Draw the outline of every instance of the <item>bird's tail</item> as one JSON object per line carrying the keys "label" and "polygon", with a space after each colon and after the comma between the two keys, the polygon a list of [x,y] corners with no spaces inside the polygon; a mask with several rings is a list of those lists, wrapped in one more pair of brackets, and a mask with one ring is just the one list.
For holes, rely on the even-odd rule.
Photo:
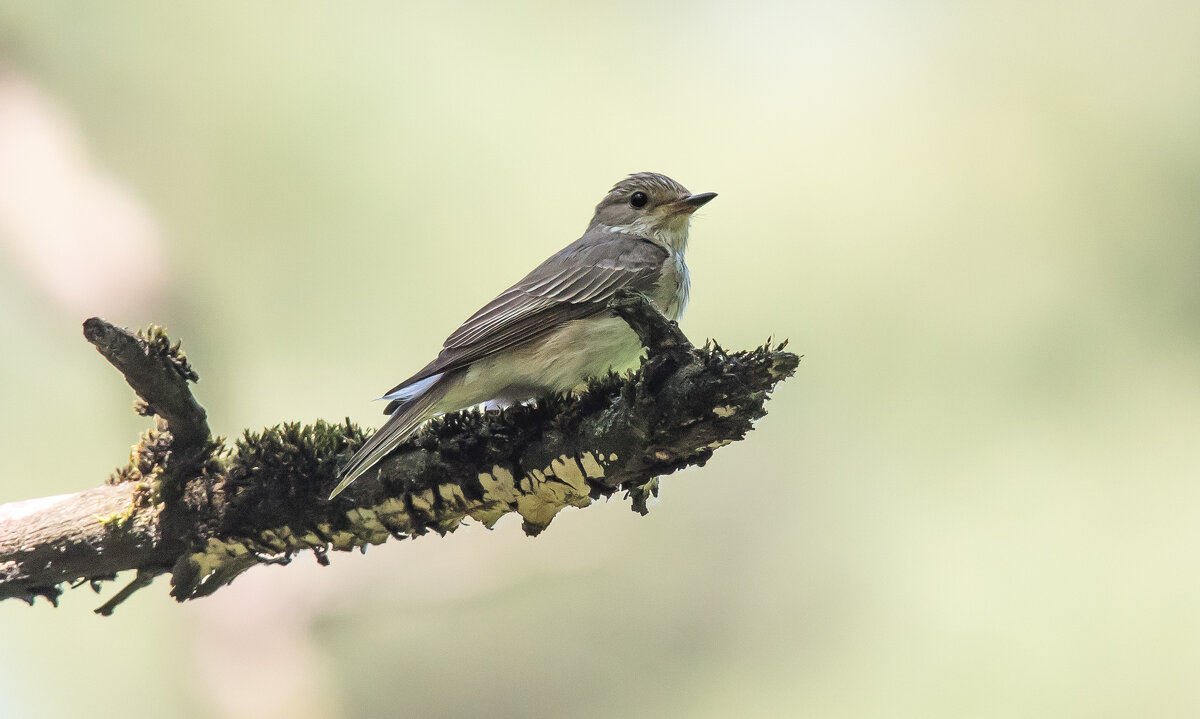
{"label": "bird's tail", "polygon": [[328,498],[332,499],[358,478],[367,472],[388,454],[412,435],[419,426],[437,412],[436,404],[445,394],[444,386],[439,383],[430,387],[418,396],[400,405],[380,429],[365,442],[340,472],[340,481]]}

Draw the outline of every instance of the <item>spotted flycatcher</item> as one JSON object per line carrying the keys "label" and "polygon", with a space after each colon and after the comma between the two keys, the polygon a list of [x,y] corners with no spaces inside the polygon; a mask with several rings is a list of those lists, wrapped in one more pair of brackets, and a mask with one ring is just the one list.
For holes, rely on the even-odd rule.
{"label": "spotted flycatcher", "polygon": [[693,194],[674,180],[657,173],[637,173],[616,184],[598,204],[588,228],[579,239],[559,251],[464,322],[445,342],[437,358],[383,396],[389,420],[350,458],[330,499],[372,468],[431,417],[484,403],[501,406],[545,395],[579,390],[589,378],[635,367],[644,348],[636,334],[606,306],[616,291],[626,288],[643,293],[668,318],[678,321],[688,302],[689,276],[684,260],[691,214],[715,197],[715,193]]}

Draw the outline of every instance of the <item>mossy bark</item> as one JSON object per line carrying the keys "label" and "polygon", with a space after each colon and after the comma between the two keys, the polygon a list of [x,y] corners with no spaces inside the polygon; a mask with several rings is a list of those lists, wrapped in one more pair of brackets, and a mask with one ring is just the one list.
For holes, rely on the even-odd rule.
{"label": "mossy bark", "polygon": [[140,572],[131,586],[99,610],[105,613],[157,574],[171,572],[172,595],[181,600],[209,595],[257,563],[286,563],[297,552],[311,550],[324,562],[328,551],[345,551],[398,538],[453,531],[471,518],[489,527],[508,512],[521,515],[525,532],[536,536],[566,506],[583,507],[620,491],[629,494],[634,510],[644,513],[660,477],[688,465],[703,465],[716,449],[743,438],[764,412],[768,393],[795,370],[800,358],[778,346],[728,354],[714,343],[698,349],[638,295],[615,299],[611,309],[628,321],[647,345],[648,353],[638,372],[596,379],[580,396],[550,397],[495,413],[464,411],[435,420],[337,498],[326,499],[339,467],[367,436],[353,423],[287,424],[245,434],[229,446],[210,437],[203,411],[186,386],[196,375],[158,328],[137,336],[93,318],[84,332],[126,376],[158,423],[135,449],[130,465],[114,474],[115,484],[72,495],[0,506],[0,597],[57,599],[64,584],[105,581],[126,568]]}

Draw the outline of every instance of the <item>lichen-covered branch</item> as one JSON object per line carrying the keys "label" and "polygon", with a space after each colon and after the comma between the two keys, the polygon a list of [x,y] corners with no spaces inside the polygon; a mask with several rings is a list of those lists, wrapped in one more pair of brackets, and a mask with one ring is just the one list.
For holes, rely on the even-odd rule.
{"label": "lichen-covered branch", "polygon": [[[363,441],[366,435],[352,423],[287,424],[243,435],[229,446],[209,438],[203,412],[186,387],[194,372],[171,373],[181,355],[160,332],[138,337],[94,319],[86,324],[88,336],[117,367],[160,420],[160,427],[148,433],[115,484],[69,495],[0,506],[0,597],[57,599],[64,583],[101,582],[126,569],[138,569],[137,580],[99,610],[105,613],[160,572],[171,572],[171,594],[180,600],[209,595],[255,564],[288,562],[295,553],[310,550],[324,563],[329,550],[348,550],[399,538],[450,532],[471,518],[489,527],[508,512],[521,515],[526,533],[539,534],[564,506],[582,507],[619,491],[629,494],[634,509],[645,514],[647,499],[657,493],[658,478],[684,466],[704,464],[716,449],[742,438],[763,415],[768,392],[796,369],[799,358],[777,346],[729,354],[714,344],[697,349],[639,295],[623,295],[611,305],[642,337],[649,351],[638,373],[596,379],[581,396],[548,398],[495,413],[464,411],[434,421],[336,499],[326,500],[338,467]],[[181,473],[180,448],[189,455]]]}
{"label": "lichen-covered branch", "polygon": [[161,416],[174,438],[173,448],[177,451],[203,444],[210,437],[206,412],[195,399],[188,384],[199,380],[177,343],[171,344],[162,328],[154,326],[135,334],[114,326],[98,318],[90,318],[83,326],[85,336],[107,360],[121,372],[141,400],[137,408],[141,414]]}

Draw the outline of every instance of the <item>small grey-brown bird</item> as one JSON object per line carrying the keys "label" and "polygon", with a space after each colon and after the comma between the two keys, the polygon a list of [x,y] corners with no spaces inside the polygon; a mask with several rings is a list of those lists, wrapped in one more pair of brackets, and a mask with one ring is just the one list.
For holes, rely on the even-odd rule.
{"label": "small grey-brown bird", "polygon": [[385,411],[391,418],[348,460],[330,500],[381,460],[431,417],[484,403],[501,406],[549,394],[579,390],[589,378],[637,366],[643,348],[637,335],[606,306],[616,291],[626,288],[641,292],[668,318],[678,321],[688,303],[689,277],[684,259],[691,215],[717,195],[712,193],[693,194],[677,182],[659,173],[636,173],[616,184],[596,207],[591,223],[580,238],[554,255],[469,318],[446,341],[438,357],[382,397],[390,401]]}

